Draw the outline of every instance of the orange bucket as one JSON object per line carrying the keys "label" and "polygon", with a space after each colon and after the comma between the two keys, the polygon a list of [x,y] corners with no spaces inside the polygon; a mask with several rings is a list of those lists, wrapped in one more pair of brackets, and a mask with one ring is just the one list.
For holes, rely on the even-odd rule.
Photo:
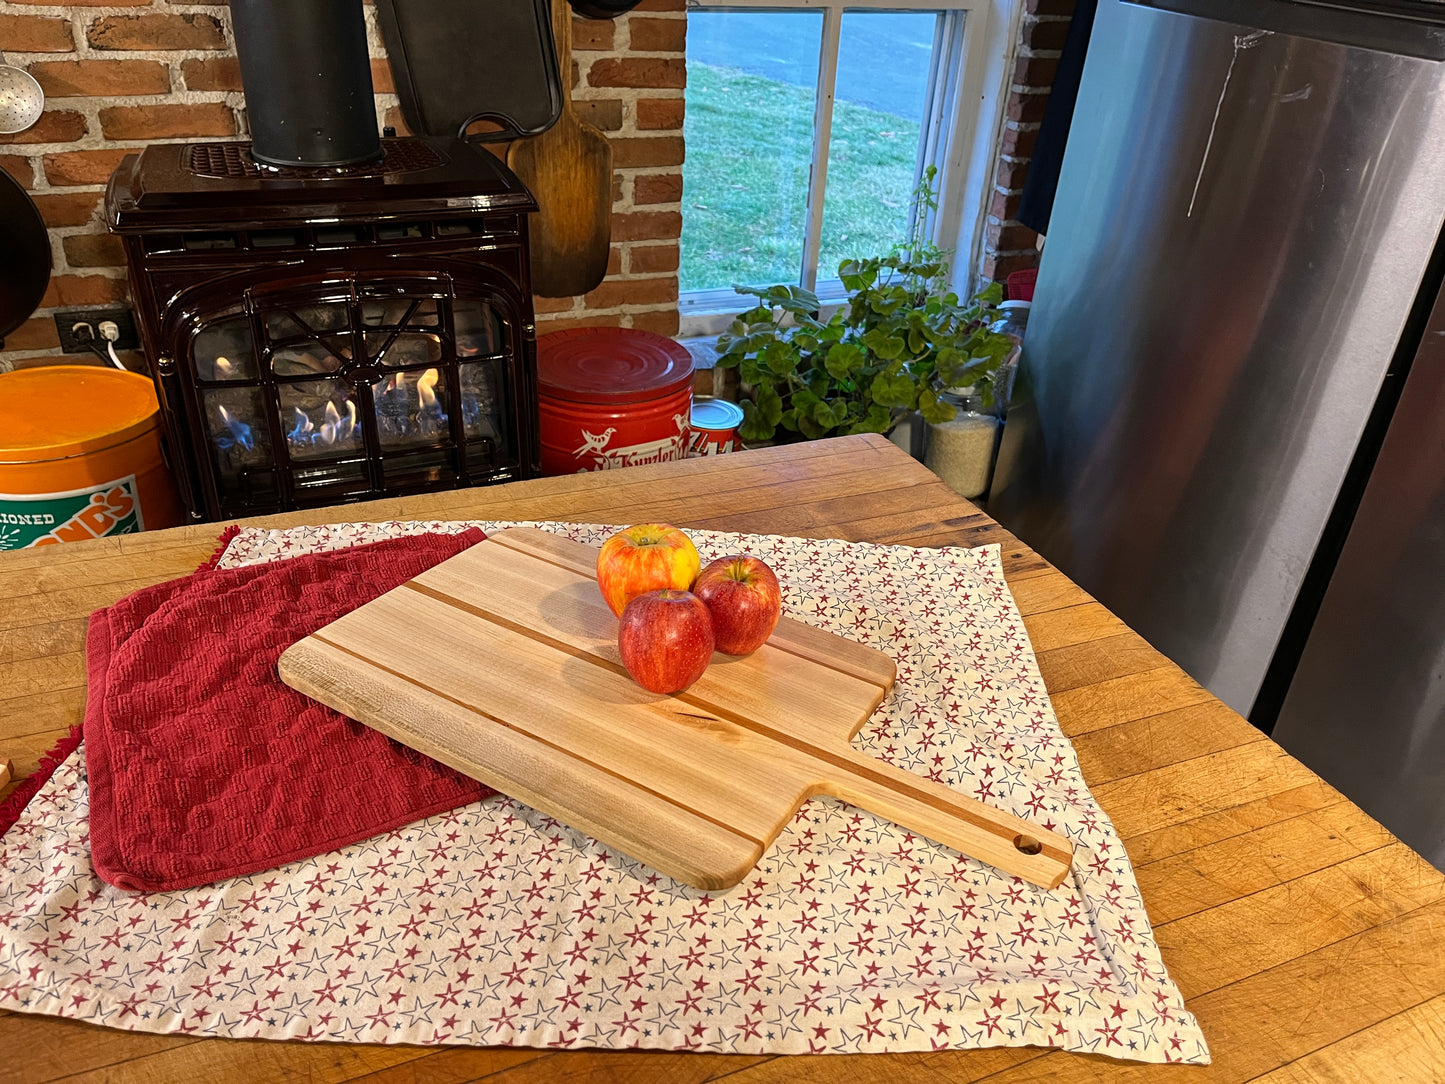
{"label": "orange bucket", "polygon": [[172,477],[163,461],[159,429],[159,405],[150,379],[138,374],[89,366],[45,366],[0,375],[0,551],[176,526],[184,517]]}

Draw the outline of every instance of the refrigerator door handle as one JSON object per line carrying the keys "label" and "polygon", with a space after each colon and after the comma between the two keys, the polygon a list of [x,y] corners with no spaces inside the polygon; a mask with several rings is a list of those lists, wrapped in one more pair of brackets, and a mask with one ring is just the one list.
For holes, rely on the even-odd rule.
{"label": "refrigerator door handle", "polygon": [[1445,60],[1445,15],[1439,3],[1428,0],[1328,0],[1120,0],[1124,3],[1245,26],[1272,32],[1376,50],[1381,52],[1435,61]]}

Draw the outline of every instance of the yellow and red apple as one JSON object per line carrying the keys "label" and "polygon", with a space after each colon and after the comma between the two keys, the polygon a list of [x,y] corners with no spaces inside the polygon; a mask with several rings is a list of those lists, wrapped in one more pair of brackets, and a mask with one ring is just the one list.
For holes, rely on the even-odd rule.
{"label": "yellow and red apple", "polygon": [[689,591],[698,575],[701,564],[700,557],[693,543],[684,532],[668,524],[647,523],[631,526],[613,535],[603,544],[597,560],[596,577],[603,597],[614,614],[620,617],[631,600],[646,592],[660,590]]}

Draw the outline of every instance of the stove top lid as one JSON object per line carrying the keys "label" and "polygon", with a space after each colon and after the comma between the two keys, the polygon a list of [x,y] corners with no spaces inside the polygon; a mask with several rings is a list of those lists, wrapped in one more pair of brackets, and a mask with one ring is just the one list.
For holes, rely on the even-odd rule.
{"label": "stove top lid", "polygon": [[278,169],[256,165],[249,153],[249,141],[150,145],[137,157],[125,159],[112,177],[106,199],[107,220],[119,232],[200,225],[212,228],[332,219],[338,221],[459,212],[503,210],[526,212],[537,209],[534,199],[518,179],[494,155],[453,137],[383,139],[384,159],[355,167],[290,167]]}

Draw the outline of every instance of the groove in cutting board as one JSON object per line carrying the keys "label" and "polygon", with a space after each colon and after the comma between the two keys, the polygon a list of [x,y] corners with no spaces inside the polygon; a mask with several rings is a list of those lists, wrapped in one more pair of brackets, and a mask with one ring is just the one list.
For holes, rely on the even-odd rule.
{"label": "groove in cutting board", "polygon": [[883,698],[895,672],[892,660],[870,648],[785,618],[764,648],[744,659],[716,656],[705,676],[677,698],[648,694],[626,676],[616,649],[616,622],[592,579],[596,552],[531,528],[503,531],[338,620],[282,654],[282,679],[304,692],[681,881],[707,889],[728,888],[744,877],[808,796],[828,794],[894,820],[905,827],[1048,888],[1069,872],[1070,846],[1061,836],[855,750],[848,743]]}
{"label": "groove in cutting board", "polygon": [[618,772],[548,740],[533,732],[492,715],[481,708],[444,692],[430,687],[375,660],[328,640],[319,634],[315,634],[314,639],[365,664],[376,668],[450,702],[493,723],[524,734],[527,738],[600,771],[639,788],[659,799],[682,809],[760,847],[765,847],[765,842],[752,836],[662,793],[637,783]]}

